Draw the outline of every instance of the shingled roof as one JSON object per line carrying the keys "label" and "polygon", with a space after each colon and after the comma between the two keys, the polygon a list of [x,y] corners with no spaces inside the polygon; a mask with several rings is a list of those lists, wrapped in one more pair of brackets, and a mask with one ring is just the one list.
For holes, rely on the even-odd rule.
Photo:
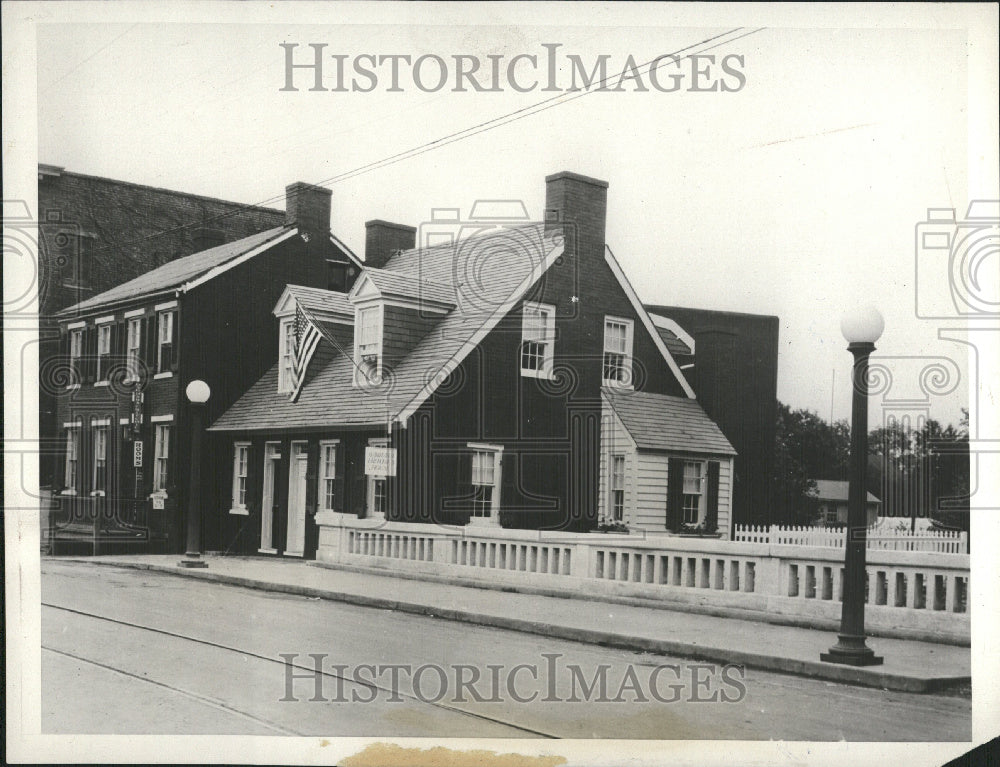
{"label": "shingled roof", "polygon": [[[270,431],[288,429],[385,425],[389,420],[405,418],[414,411],[495,325],[507,314],[562,253],[562,239],[544,232],[543,225],[535,225],[530,232],[521,226],[512,236],[511,230],[495,230],[481,236],[472,248],[466,241],[410,251],[395,255],[381,272],[394,272],[393,279],[406,276],[453,287],[455,304],[378,385],[359,387],[354,385],[355,362],[343,354],[322,356],[321,368],[311,372],[295,403],[277,393],[278,368],[276,364],[209,428],[213,431]],[[474,265],[468,262],[482,255],[485,248],[499,256],[506,250],[507,257],[479,258]],[[474,269],[476,279],[471,281],[461,277]],[[510,248],[519,248],[512,258]]]}
{"label": "shingled roof", "polygon": [[260,247],[294,232],[294,230],[282,226],[273,228],[169,262],[160,267],[65,309],[56,315],[78,314],[89,309],[95,309],[102,306],[160,292],[179,287]]}
{"label": "shingled roof", "polygon": [[606,387],[601,391],[640,450],[651,450],[733,455],[737,453],[717,425],[711,420],[696,400],[690,398],[643,392],[618,390]]}
{"label": "shingled roof", "polygon": [[[849,482],[837,480],[814,480],[816,484],[816,489],[815,496],[820,500],[827,500],[848,502],[849,498]],[[880,499],[870,492],[867,492],[867,501],[870,503],[879,503]]]}

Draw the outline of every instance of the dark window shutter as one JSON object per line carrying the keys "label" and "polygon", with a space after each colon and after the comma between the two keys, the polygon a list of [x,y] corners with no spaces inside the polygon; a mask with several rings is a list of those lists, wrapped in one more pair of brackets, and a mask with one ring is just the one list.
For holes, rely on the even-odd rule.
{"label": "dark window shutter", "polygon": [[720,470],[720,462],[716,461],[709,461],[707,475],[708,482],[707,505],[705,520],[705,531],[711,533],[715,532],[718,525],[719,488]]}
{"label": "dark window shutter", "polygon": [[[259,509],[262,500],[263,482],[262,472],[264,456],[260,451],[262,447],[259,442],[251,442],[248,451],[246,507],[250,515],[256,514]],[[235,459],[235,449],[230,442],[230,452],[228,480],[226,487],[226,494],[229,498],[228,503],[232,504],[232,489],[234,485]],[[275,485],[278,480],[275,476]]]}
{"label": "dark window shutter", "polygon": [[683,519],[683,459],[672,457],[669,459],[668,474],[667,503],[666,516],[666,529],[675,532],[680,530]]}
{"label": "dark window shutter", "polygon": [[346,463],[345,457],[346,445],[345,441],[337,445],[334,487],[334,510],[338,512],[345,512],[345,500],[344,495]]}
{"label": "dark window shutter", "polygon": [[96,347],[97,334],[95,326],[88,326],[84,329],[83,346],[83,351],[85,359],[85,382],[90,383],[94,383],[96,376],[96,357],[97,345]]}
{"label": "dark window shutter", "polygon": [[143,355],[147,369],[150,375],[157,371],[157,362],[156,358],[157,350],[157,316],[155,313],[147,315],[143,318],[144,328],[144,342]]}
{"label": "dark window shutter", "polygon": [[318,510],[318,487],[319,465],[319,446],[317,441],[311,440],[307,445],[306,497],[306,510],[307,514],[314,513]]}
{"label": "dark window shutter", "polygon": [[178,311],[173,311],[173,319],[170,354],[169,367],[171,371],[178,371],[180,326],[180,316]]}

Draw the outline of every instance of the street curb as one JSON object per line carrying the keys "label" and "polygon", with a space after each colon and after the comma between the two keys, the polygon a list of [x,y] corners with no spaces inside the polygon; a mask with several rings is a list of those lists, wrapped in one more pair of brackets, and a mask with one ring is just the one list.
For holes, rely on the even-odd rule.
{"label": "street curb", "polygon": [[632,636],[618,633],[551,624],[454,608],[448,608],[320,588],[268,582],[246,577],[216,573],[209,570],[182,570],[176,567],[142,562],[102,561],[92,558],[59,558],[63,561],[150,571],[270,592],[317,598],[426,616],[466,623],[622,649],[678,656],[690,659],[738,665],[861,686],[916,693],[931,693],[971,683],[971,676],[918,677],[887,673],[877,670],[794,659],[664,639]]}

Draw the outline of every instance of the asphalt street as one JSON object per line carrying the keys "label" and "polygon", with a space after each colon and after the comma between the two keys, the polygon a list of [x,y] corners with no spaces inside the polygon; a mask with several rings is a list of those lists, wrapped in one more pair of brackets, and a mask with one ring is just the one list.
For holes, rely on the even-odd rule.
{"label": "asphalt street", "polygon": [[907,741],[968,740],[972,702],[964,696],[900,693],[602,647],[370,608],[197,581],[154,572],[42,559],[42,728],[45,733],[330,735],[335,736],[546,737],[579,738]]}

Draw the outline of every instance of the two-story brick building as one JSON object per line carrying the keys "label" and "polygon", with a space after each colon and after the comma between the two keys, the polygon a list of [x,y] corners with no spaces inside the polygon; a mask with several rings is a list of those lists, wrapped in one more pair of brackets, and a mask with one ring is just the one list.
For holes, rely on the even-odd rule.
{"label": "two-story brick building", "polygon": [[229,440],[230,467],[214,501],[213,512],[254,534],[241,541],[241,551],[312,556],[316,547],[315,514],[337,512],[404,521],[557,530],[590,530],[601,516],[649,532],[728,529],[734,450],[694,398],[692,389],[605,242],[607,183],[566,172],[546,178],[546,221],[493,228],[474,237],[415,247],[415,229],[378,223],[370,228],[363,273],[347,295],[289,285],[274,309],[284,343],[282,358],[209,428]]}
{"label": "two-story brick building", "polygon": [[[190,406],[183,393],[188,382],[200,378],[212,388],[206,414],[210,419],[220,414],[271,366],[279,351],[271,309],[288,281],[343,292],[352,286],[361,262],[330,233],[330,190],[299,183],[288,186],[284,221],[275,227],[170,262],[58,312],[62,367],[53,374],[60,384],[56,418],[63,447],[54,492],[61,506],[54,513],[57,552],[74,540],[73,532],[82,528],[88,538],[94,533],[94,516],[105,517],[95,530],[100,543],[127,542],[153,550],[178,551],[183,548],[182,534],[189,482]],[[218,466],[220,448],[205,445],[202,475],[208,494],[227,463]],[[221,529],[207,524],[202,537],[209,550],[227,546]]]}

